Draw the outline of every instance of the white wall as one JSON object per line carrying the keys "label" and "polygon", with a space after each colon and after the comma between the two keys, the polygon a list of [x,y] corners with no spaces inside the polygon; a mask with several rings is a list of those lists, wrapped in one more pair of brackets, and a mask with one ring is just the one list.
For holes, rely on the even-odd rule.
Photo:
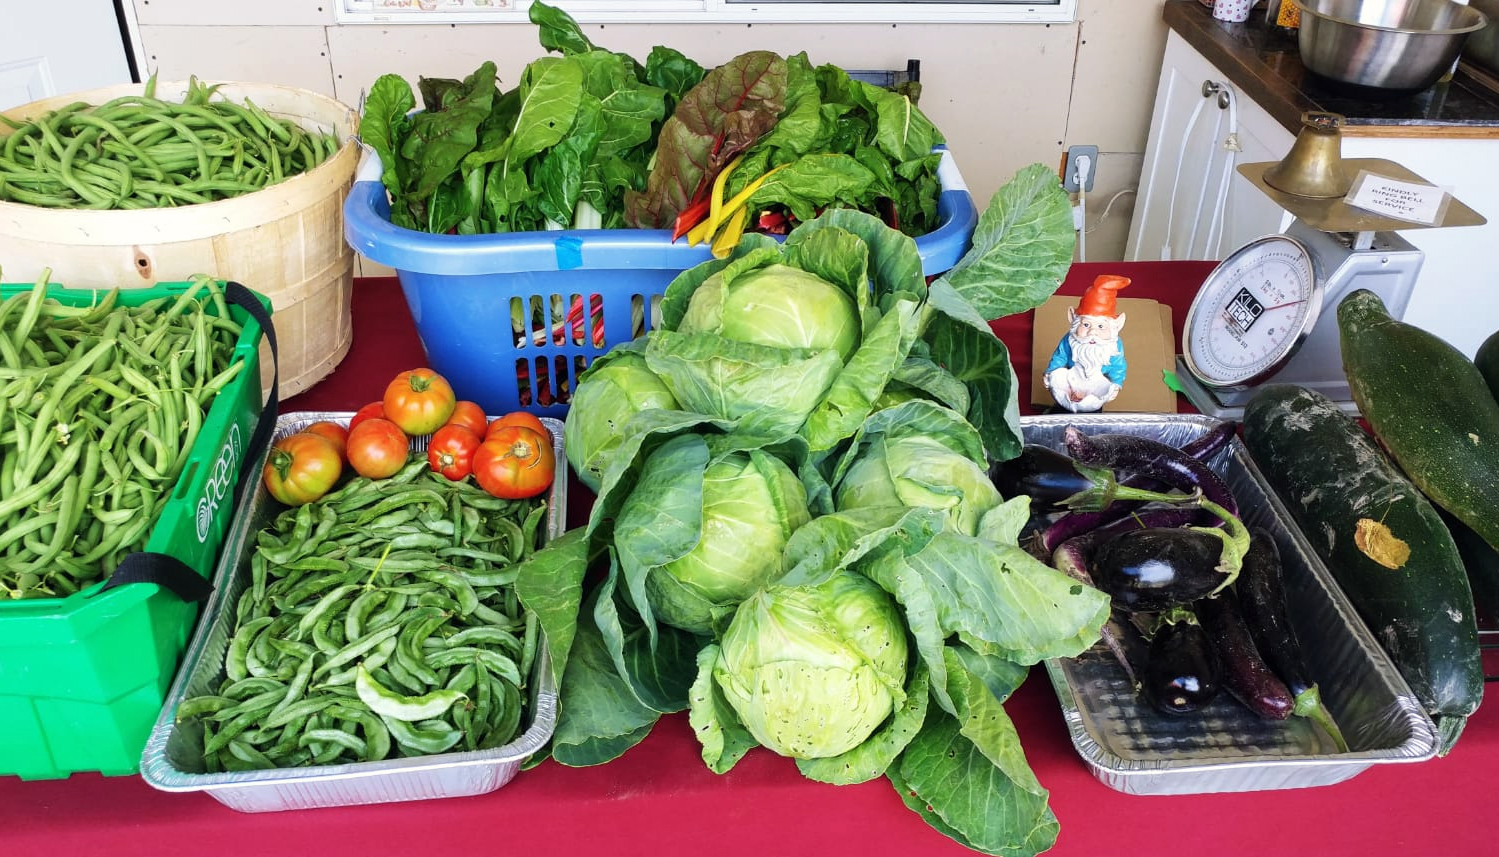
{"label": "white wall", "polygon": [[[1088,259],[1121,259],[1134,195],[1122,194],[1103,223],[1097,223],[1109,199],[1138,180],[1165,32],[1160,16],[1161,0],[1079,0],[1078,21],[1072,24],[638,25],[588,25],[585,30],[596,43],[643,58],[657,43],[675,47],[705,65],[714,65],[752,48],[788,54],[805,51],[812,61],[863,69],[903,68],[908,57],[921,60],[922,107],[943,131],[965,178],[981,207],[1016,170],[1035,161],[1058,165],[1068,144],[1097,144],[1101,150],[1094,191],[1089,197]],[[157,71],[163,79],[198,77],[283,83],[319,91],[358,106],[362,92],[382,73],[400,73],[415,83],[418,76],[463,77],[487,58],[496,62],[502,83],[512,85],[523,66],[543,53],[531,24],[411,25],[337,25],[331,0],[134,0],[145,72]]]}

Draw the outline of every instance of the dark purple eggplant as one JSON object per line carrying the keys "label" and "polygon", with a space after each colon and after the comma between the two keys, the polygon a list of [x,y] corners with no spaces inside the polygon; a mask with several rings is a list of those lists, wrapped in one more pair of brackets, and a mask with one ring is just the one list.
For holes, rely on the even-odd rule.
{"label": "dark purple eggplant", "polygon": [[1347,752],[1348,746],[1330,712],[1321,699],[1318,684],[1311,676],[1298,638],[1288,616],[1279,551],[1272,535],[1264,529],[1256,528],[1251,534],[1238,585],[1245,618],[1259,651],[1294,696],[1292,714],[1309,718],[1331,736],[1340,751]]}
{"label": "dark purple eggplant", "polygon": [[[1050,552],[1070,538],[1125,518],[1144,505],[1138,501],[1118,501],[1101,510],[1068,512],[1046,526],[1038,535],[1042,551]],[[1207,431],[1181,446],[1181,451],[1192,457],[1205,462],[1228,444],[1237,431],[1237,422],[1220,421]],[[1130,473],[1119,479],[1121,486],[1159,491],[1170,487],[1156,479],[1136,473]],[[1191,519],[1182,523],[1209,523],[1205,513],[1192,513]]]}
{"label": "dark purple eggplant", "polygon": [[[1098,588],[1110,595],[1116,606],[1129,611],[1156,611],[1184,605],[1227,588],[1238,577],[1243,557],[1249,546],[1249,532],[1236,516],[1205,498],[1197,497],[1196,502],[1219,518],[1224,527],[1153,527],[1125,531],[1102,542],[1089,568]],[[1122,521],[1103,529],[1110,530],[1126,523]]]}
{"label": "dark purple eggplant", "polygon": [[1131,612],[1163,610],[1188,604],[1219,590],[1225,583],[1225,574],[1218,568],[1223,547],[1222,540],[1197,528],[1178,527],[1132,530],[1110,538],[1099,546],[1090,569],[1095,585],[1111,597],[1116,606]]}
{"label": "dark purple eggplant", "polygon": [[1169,444],[1146,437],[1122,433],[1103,433],[1088,435],[1074,425],[1064,429],[1064,443],[1068,454],[1080,464],[1105,468],[1113,471],[1134,473],[1157,480],[1172,488],[1188,492],[1200,491],[1205,498],[1237,516],[1237,504],[1225,482],[1203,462]]}
{"label": "dark purple eggplant", "polygon": [[1145,663],[1141,671],[1140,689],[1147,702],[1163,713],[1174,715],[1187,714],[1201,709],[1216,697],[1222,682],[1222,666],[1217,653],[1204,629],[1194,621],[1184,618],[1158,626],[1151,638]]}
{"label": "dark purple eggplant", "polygon": [[1119,501],[1156,502],[1185,502],[1192,498],[1188,495],[1172,494],[1122,486],[1109,468],[1083,464],[1062,453],[1040,445],[1027,444],[1016,458],[991,463],[988,475],[1003,497],[1030,496],[1034,511],[1044,511],[1062,508],[1077,510],[1104,508]]}
{"label": "dark purple eggplant", "polygon": [[1235,588],[1231,587],[1214,596],[1197,601],[1193,608],[1217,653],[1223,668],[1223,687],[1246,707],[1264,719],[1283,720],[1291,716],[1294,700],[1286,685],[1267,664],[1256,647],[1252,633],[1245,620]]}
{"label": "dark purple eggplant", "polygon": [[[1092,534],[1085,534],[1069,541],[1058,547],[1052,556],[1054,567],[1076,580],[1090,587],[1097,588],[1087,570],[1091,556],[1102,537]],[[1115,612],[1111,611],[1110,617],[1100,629],[1101,639],[1127,674],[1132,685],[1139,685],[1135,663],[1144,659],[1140,656],[1132,655],[1130,643],[1132,633],[1137,640],[1138,632],[1120,622]]]}
{"label": "dark purple eggplant", "polygon": [[1003,461],[995,461],[989,467],[989,477],[1003,497],[1008,498],[1023,495],[1030,496],[1032,512],[1062,507],[1068,498],[1096,487],[1095,476],[1080,471],[1070,456],[1047,447],[1036,444],[1025,444],[1016,457]]}

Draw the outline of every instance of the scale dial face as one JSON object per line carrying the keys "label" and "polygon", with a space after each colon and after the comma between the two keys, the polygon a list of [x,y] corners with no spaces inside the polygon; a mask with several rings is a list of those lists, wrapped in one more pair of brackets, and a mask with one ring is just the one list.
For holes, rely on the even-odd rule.
{"label": "scale dial face", "polygon": [[1213,270],[1195,297],[1184,323],[1183,354],[1187,366],[1202,383],[1215,387],[1241,387],[1265,379],[1281,368],[1311,331],[1321,310],[1322,288],[1312,256],[1299,240],[1278,234],[1259,238],[1239,248]]}

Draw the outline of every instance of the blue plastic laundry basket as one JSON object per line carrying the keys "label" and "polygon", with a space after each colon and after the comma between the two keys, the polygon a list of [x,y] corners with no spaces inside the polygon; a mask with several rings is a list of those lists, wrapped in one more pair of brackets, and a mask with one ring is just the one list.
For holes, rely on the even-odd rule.
{"label": "blue plastic laundry basket", "polygon": [[[651,303],[681,271],[712,258],[709,246],[672,242],[669,230],[571,230],[474,235],[438,235],[397,227],[390,222],[388,197],[379,179],[382,164],[371,152],[361,168],[345,204],[345,235],[350,245],[364,257],[395,270],[431,367],[448,379],[460,397],[475,401],[491,414],[519,410],[561,419],[566,414],[565,392],[592,360],[649,326]],[[939,170],[938,228],[915,240],[927,275],[949,270],[968,250],[978,214],[951,154],[945,150]],[[525,335],[513,333],[512,315],[525,324]]]}

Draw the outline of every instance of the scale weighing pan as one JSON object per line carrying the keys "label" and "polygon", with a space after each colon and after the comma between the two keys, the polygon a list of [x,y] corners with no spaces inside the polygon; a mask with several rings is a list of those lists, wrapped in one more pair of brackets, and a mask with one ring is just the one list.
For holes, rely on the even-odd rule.
{"label": "scale weighing pan", "polygon": [[1449,194],[1436,220],[1429,224],[1398,219],[1357,208],[1345,202],[1347,185],[1362,172],[1392,180],[1431,186],[1427,180],[1398,164],[1384,159],[1341,159],[1334,153],[1330,169],[1324,161],[1315,165],[1343,177],[1341,192],[1316,196],[1288,192],[1266,181],[1266,173],[1294,161],[1296,150],[1285,161],[1240,164],[1238,172],[1295,218],[1286,230],[1251,241],[1229,254],[1206,278],[1186,316],[1177,376],[1186,396],[1200,412],[1223,419],[1238,419],[1257,388],[1268,383],[1293,383],[1321,392],[1349,413],[1356,413],[1342,365],[1335,306],[1351,291],[1365,288],[1379,295],[1394,318],[1402,318],[1423,261],[1423,253],[1396,233],[1401,230],[1485,224],[1486,218]]}

